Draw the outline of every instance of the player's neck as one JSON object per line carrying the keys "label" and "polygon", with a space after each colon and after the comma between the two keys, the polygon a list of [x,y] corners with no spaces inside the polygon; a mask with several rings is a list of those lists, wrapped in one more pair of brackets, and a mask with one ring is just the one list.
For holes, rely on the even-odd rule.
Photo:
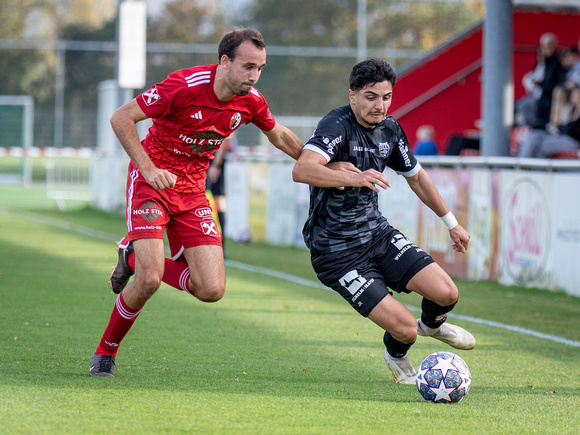
{"label": "player's neck", "polygon": [[221,102],[226,102],[232,99],[235,95],[231,90],[229,86],[227,85],[225,77],[225,71],[218,65],[214,82],[213,89],[216,96]]}

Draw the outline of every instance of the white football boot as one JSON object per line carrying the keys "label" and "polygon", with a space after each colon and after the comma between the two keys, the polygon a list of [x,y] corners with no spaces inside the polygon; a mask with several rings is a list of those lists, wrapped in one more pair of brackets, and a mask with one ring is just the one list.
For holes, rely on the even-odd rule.
{"label": "white football boot", "polygon": [[418,336],[428,336],[439,340],[457,349],[469,350],[474,348],[476,344],[476,341],[472,334],[466,330],[456,325],[444,323],[437,329],[429,328],[422,323],[421,319],[417,319],[418,327]]}
{"label": "white football boot", "polygon": [[393,377],[396,383],[405,384],[416,384],[416,374],[415,370],[410,362],[408,354],[401,358],[395,358],[390,355],[387,350],[385,350],[384,357],[386,363],[393,375]]}

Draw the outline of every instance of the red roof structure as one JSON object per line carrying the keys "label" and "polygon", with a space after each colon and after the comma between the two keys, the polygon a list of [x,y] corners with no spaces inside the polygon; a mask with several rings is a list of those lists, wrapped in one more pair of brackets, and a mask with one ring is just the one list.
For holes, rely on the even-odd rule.
{"label": "red roof structure", "polygon": [[[390,114],[396,118],[405,130],[411,143],[415,143],[415,133],[418,127],[425,124],[432,125],[435,130],[440,154],[444,153],[450,139],[454,135],[478,135],[478,123],[482,115],[482,72],[483,50],[483,23],[480,23],[439,47],[421,59],[409,65],[399,72]],[[513,10],[513,43],[514,101],[523,96],[525,92],[521,83],[523,75],[535,67],[536,59],[536,50],[542,33],[550,32],[558,35],[560,47],[573,46],[578,47],[580,40],[580,8],[553,9],[543,8],[528,8],[520,7]]]}

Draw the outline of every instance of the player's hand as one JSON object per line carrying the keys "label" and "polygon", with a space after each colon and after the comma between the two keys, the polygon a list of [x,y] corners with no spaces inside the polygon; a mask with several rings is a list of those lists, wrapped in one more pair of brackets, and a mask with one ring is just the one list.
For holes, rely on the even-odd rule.
{"label": "player's hand", "polygon": [[468,248],[469,238],[470,240],[470,234],[459,224],[450,230],[449,229],[450,236],[454,243],[452,245],[453,250],[459,253],[465,253]]}
{"label": "player's hand", "polygon": [[[333,162],[326,164],[327,168],[338,171],[352,172],[356,173],[360,173],[362,171],[359,169],[350,162],[340,161],[336,161],[338,162]],[[346,188],[343,186],[339,187],[336,188],[339,190],[343,190]]]}
{"label": "player's hand", "polygon": [[354,187],[366,187],[378,193],[380,191],[379,188],[386,189],[392,186],[384,175],[380,172],[374,169],[370,169],[363,172],[357,173],[355,176]]}
{"label": "player's hand", "polygon": [[176,175],[166,170],[154,167],[156,168],[149,170],[145,172],[141,171],[146,181],[156,190],[161,190],[174,187],[177,179]]}
{"label": "player's hand", "polygon": [[327,168],[334,170],[352,172],[359,173],[362,171],[359,169],[350,162],[341,161],[337,161],[335,162],[331,162],[327,164]]}

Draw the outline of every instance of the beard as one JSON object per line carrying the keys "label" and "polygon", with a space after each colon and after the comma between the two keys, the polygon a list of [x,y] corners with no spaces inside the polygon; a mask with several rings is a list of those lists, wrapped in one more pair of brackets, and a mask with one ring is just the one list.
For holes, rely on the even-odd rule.
{"label": "beard", "polygon": [[229,87],[232,92],[233,93],[238,96],[246,96],[251,90],[254,84],[252,83],[246,82],[238,83],[234,81],[229,77],[227,77],[226,81]]}
{"label": "beard", "polygon": [[251,88],[247,89],[240,86],[238,88],[234,89],[233,90],[235,95],[240,96],[244,96],[248,94],[250,92]]}

